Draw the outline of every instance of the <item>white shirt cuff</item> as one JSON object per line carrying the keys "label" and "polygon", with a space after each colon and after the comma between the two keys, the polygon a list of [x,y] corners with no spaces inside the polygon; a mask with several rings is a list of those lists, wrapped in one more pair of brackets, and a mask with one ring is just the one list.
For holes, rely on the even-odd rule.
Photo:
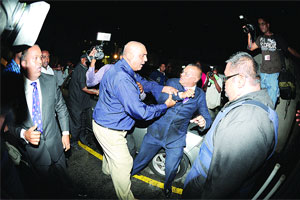
{"label": "white shirt cuff", "polygon": [[25,129],[21,129],[20,136],[20,137],[24,139],[27,144],[29,143],[25,138],[25,132],[26,130]]}
{"label": "white shirt cuff", "polygon": [[64,131],[63,130],[62,135],[69,135],[69,131]]}

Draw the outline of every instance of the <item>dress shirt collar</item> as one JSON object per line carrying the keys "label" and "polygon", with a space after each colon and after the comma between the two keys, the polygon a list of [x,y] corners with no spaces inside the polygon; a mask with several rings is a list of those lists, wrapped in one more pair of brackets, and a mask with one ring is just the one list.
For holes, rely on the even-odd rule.
{"label": "dress shirt collar", "polygon": [[120,67],[124,69],[131,77],[135,79],[135,72],[133,70],[124,58],[122,58],[119,62],[121,63]]}
{"label": "dress shirt collar", "polygon": [[196,87],[196,85],[192,87],[184,87],[185,90],[191,89],[195,91]]}
{"label": "dress shirt collar", "polygon": [[25,88],[27,88],[31,86],[30,84],[33,82],[37,82],[37,85],[39,85],[39,79],[38,79],[34,81],[29,80],[28,78],[24,76],[25,86]]}
{"label": "dress shirt collar", "polygon": [[41,72],[47,74],[54,75],[54,72],[52,68],[48,65],[46,69],[43,67],[41,67]]}

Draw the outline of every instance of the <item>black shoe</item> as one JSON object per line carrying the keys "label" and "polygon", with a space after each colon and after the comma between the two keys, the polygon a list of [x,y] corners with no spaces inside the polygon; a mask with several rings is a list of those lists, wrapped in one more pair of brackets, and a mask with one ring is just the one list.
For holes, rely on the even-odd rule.
{"label": "black shoe", "polygon": [[170,189],[164,189],[163,191],[166,198],[170,198],[172,193],[172,190]]}

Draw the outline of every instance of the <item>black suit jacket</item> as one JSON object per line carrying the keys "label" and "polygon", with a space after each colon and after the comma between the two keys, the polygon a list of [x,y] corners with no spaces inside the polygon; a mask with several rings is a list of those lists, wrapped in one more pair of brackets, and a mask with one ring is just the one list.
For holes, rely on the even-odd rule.
{"label": "black suit jacket", "polygon": [[[49,165],[53,162],[55,162],[62,156],[63,152],[62,135],[61,131],[70,131],[69,130],[69,114],[60,90],[58,87],[54,76],[49,75],[42,73],[39,78],[42,97],[42,112],[43,132],[39,145],[33,145],[24,141],[20,136],[21,129],[27,130],[34,125],[26,103],[27,111],[26,115],[27,117],[19,123],[15,123],[14,125],[9,127],[11,132],[17,137],[22,140],[29,157],[33,165],[37,166],[40,165]],[[22,102],[26,102],[25,96],[26,95],[22,94],[22,99],[19,100]],[[58,125],[56,118],[56,113],[60,124],[61,130]],[[25,90],[22,91],[25,93]]]}

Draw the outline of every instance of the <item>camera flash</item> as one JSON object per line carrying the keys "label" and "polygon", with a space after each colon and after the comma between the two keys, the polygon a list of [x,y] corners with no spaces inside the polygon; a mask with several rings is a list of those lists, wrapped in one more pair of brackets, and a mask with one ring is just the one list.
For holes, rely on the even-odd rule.
{"label": "camera flash", "polygon": [[244,19],[244,16],[242,15],[239,16],[240,19]]}

